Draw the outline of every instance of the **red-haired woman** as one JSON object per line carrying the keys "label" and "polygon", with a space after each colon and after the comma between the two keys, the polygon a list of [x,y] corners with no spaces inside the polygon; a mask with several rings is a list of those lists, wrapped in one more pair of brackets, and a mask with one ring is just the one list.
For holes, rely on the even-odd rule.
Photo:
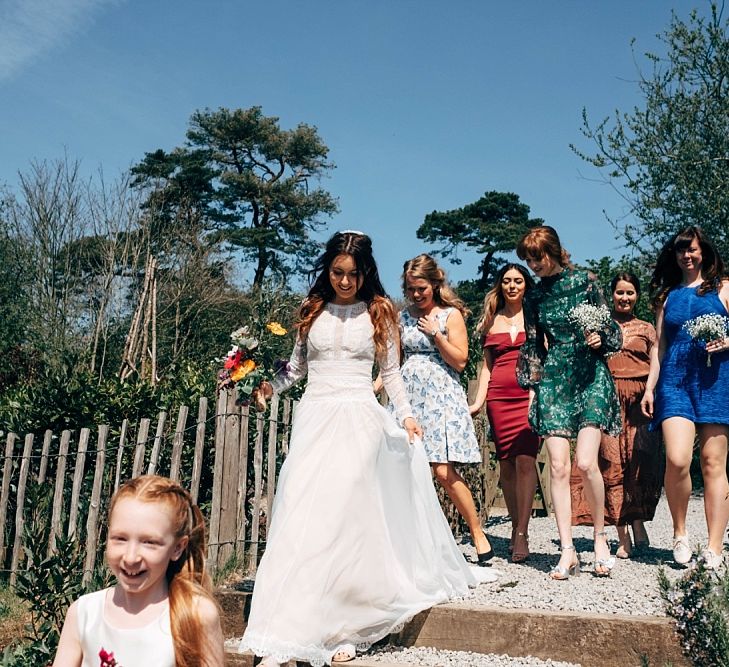
{"label": "red-haired woman", "polygon": [[521,385],[537,392],[530,409],[530,425],[543,439],[550,457],[551,492],[561,545],[561,558],[549,575],[554,579],[562,580],[579,571],[580,565],[572,539],[570,481],[570,439],[576,439],[575,456],[590,507],[594,529],[594,575],[609,576],[616,560],[611,556],[604,524],[604,484],[598,465],[598,453],[602,431],[618,436],[621,430],[620,410],[613,381],[605,361],[606,356],[620,349],[622,340],[619,326],[610,318],[584,331],[572,320],[571,310],[582,303],[594,306],[606,305],[594,276],[587,272],[573,269],[554,229],[548,225],[531,228],[518,243],[517,254],[541,280],[526,296],[524,308],[527,336],[517,367],[517,376]]}

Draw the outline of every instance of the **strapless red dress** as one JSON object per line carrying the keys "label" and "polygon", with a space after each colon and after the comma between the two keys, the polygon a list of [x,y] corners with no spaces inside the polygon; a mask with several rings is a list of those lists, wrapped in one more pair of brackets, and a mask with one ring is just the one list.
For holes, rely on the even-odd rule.
{"label": "strapless red dress", "polygon": [[512,458],[521,455],[536,457],[539,445],[539,437],[531,430],[528,421],[529,392],[519,386],[516,377],[516,365],[520,349],[526,339],[525,332],[519,332],[516,338],[513,342],[509,333],[504,333],[489,333],[484,339],[484,348],[489,350],[493,363],[487,394],[487,414],[491,427],[498,459]]}

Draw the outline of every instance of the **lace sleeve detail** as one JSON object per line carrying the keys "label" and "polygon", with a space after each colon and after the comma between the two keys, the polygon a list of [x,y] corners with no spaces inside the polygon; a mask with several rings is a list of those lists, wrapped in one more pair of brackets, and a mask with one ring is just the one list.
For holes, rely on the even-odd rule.
{"label": "lace sleeve detail", "polygon": [[399,423],[402,424],[406,418],[414,416],[407,396],[407,392],[399,369],[399,342],[396,329],[392,326],[390,333],[384,358],[378,358],[378,363],[382,380],[389,399],[393,406]]}
{"label": "lace sleeve detail", "polygon": [[275,393],[281,393],[287,390],[307,374],[307,349],[306,342],[298,338],[297,339],[288,363],[281,368],[271,380],[271,384]]}
{"label": "lace sleeve detail", "polygon": [[[623,341],[621,328],[617,322],[611,318],[609,323],[599,333],[603,345],[599,348],[599,352],[606,358],[618,352],[622,347]],[[593,274],[588,274],[589,279],[586,291],[589,303],[596,306],[607,305],[605,298],[600,288],[596,278]]]}
{"label": "lace sleeve detail", "polygon": [[517,380],[520,386],[525,389],[536,387],[541,379],[543,364],[546,353],[543,332],[539,324],[537,305],[530,292],[525,296],[523,304],[526,339],[520,350],[519,356],[517,360],[516,371]]}

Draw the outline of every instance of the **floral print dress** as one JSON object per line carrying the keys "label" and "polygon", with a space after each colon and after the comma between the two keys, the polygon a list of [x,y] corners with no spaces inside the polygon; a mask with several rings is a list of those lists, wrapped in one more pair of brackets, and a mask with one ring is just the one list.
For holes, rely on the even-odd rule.
{"label": "floral print dress", "polygon": [[529,412],[530,425],[541,437],[554,436],[574,438],[582,427],[594,426],[611,435],[619,436],[622,426],[620,408],[613,380],[606,364],[606,358],[621,349],[622,337],[619,325],[612,319],[599,332],[603,345],[597,350],[592,350],[585,341],[584,333],[569,318],[569,311],[578,304],[604,305],[605,301],[594,275],[586,271],[567,268],[558,274],[543,278],[534,289],[527,292],[524,302],[525,325],[527,338],[517,363],[517,379],[522,387],[535,389],[536,395]]}
{"label": "floral print dress", "polygon": [[[406,309],[400,312],[401,342],[403,353],[402,377],[406,387],[413,414],[424,431],[423,442],[428,459],[432,463],[460,462],[465,463],[479,463],[482,459],[464,389],[460,384],[459,375],[442,357],[434,342],[417,328],[417,319]],[[452,307],[437,313],[436,318],[442,334],[447,336],[446,322]]]}

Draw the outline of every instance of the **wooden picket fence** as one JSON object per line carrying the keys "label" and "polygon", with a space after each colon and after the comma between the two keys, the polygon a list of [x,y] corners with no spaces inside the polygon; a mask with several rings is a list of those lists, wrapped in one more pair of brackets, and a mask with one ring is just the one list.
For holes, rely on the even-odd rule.
{"label": "wooden picket fence", "polygon": [[[0,571],[9,572],[11,585],[24,566],[23,527],[30,509],[25,501],[29,484],[53,485],[47,545],[32,545],[35,554],[44,549],[51,554],[60,535],[77,540],[85,553],[84,575],[88,581],[101,559],[109,500],[123,480],[145,474],[167,475],[189,489],[194,502],[200,505],[208,523],[208,563],[213,573],[227,566],[252,573],[256,568],[266,541],[278,473],[288,451],[291,424],[296,402],[274,396],[266,413],[257,413],[247,406],[237,405],[234,392],[219,393],[214,414],[208,416],[208,400],[200,397],[195,418],[191,420],[189,406],[180,406],[174,425],[165,411],[158,414],[154,435],[149,432],[153,420],[144,417],[135,423],[125,419],[115,432],[107,425],[58,434],[46,430],[38,448],[35,434],[6,435],[0,486]],[[478,430],[485,462],[481,467],[470,466],[472,478],[468,480],[477,499],[483,520],[491,508],[500,503],[493,450],[482,421]],[[535,501],[535,509],[551,510],[545,454],[540,454],[537,463],[542,498]],[[459,533],[458,514],[441,492],[444,508],[454,530]]]}

